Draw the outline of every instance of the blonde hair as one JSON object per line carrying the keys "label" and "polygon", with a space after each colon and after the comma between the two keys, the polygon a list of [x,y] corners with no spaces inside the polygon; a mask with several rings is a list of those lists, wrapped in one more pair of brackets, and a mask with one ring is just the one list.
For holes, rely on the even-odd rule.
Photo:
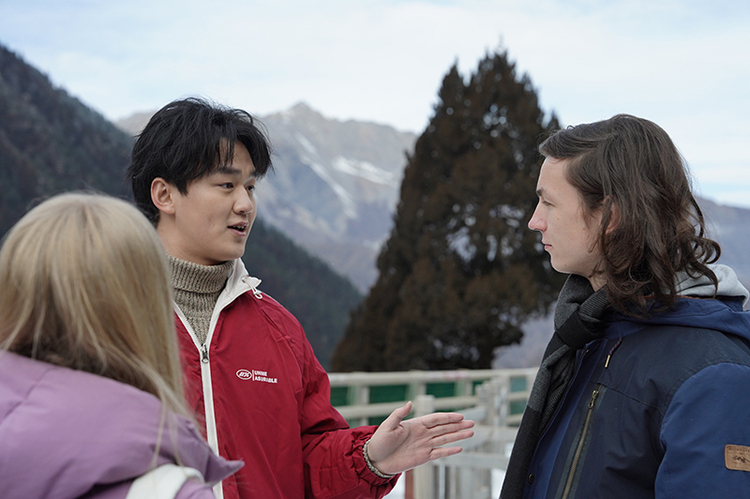
{"label": "blonde hair", "polygon": [[160,241],[153,227],[138,209],[125,201],[98,194],[70,193],[51,198],[28,212],[7,234],[0,253],[0,347],[32,358],[110,378],[136,387],[157,396],[168,409],[185,416],[181,370],[175,331],[167,263]]}

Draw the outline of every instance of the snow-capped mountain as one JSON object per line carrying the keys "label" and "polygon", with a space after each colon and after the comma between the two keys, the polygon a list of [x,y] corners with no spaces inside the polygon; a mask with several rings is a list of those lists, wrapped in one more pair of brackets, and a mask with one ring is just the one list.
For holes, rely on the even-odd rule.
{"label": "snow-capped mountain", "polygon": [[407,132],[400,132],[389,126],[353,121],[344,122],[327,118],[301,102],[288,110],[259,118],[267,127],[274,149],[274,170],[258,185],[259,215],[334,268],[338,272],[349,277],[364,292],[376,278],[375,257],[392,224],[392,217],[398,198],[407,153],[413,146],[416,136]]}

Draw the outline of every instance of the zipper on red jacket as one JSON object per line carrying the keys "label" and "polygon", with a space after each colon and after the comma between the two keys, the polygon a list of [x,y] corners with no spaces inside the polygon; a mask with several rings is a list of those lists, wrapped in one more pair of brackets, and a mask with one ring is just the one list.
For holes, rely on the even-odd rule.
{"label": "zipper on red jacket", "polygon": [[201,362],[203,363],[207,363],[209,362],[208,353],[208,348],[207,343],[203,343],[201,351]]}
{"label": "zipper on red jacket", "polygon": [[596,401],[601,389],[601,384],[599,384],[593,391],[589,400],[587,413],[581,434],[573,459],[568,477],[562,497],[562,499],[567,499],[570,493],[576,472],[584,446],[585,441],[588,433]]}

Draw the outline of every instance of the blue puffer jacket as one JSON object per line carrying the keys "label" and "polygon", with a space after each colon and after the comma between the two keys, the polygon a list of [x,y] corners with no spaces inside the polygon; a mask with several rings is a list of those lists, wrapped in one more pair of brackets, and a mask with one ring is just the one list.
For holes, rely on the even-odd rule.
{"label": "blue puffer jacket", "polygon": [[[525,498],[707,498],[750,497],[750,313],[741,311],[747,295],[715,299],[683,297],[666,313],[655,313],[647,321],[615,314],[608,318],[605,338],[590,343],[579,354],[576,376],[557,414],[540,441],[531,464]],[[695,286],[694,292],[687,288],[681,294],[689,296],[704,296],[705,287]]]}

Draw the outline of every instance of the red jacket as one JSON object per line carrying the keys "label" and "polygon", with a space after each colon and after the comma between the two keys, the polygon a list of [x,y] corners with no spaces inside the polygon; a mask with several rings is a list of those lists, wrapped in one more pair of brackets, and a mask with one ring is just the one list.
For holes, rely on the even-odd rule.
{"label": "red jacket", "polygon": [[[259,280],[248,275],[241,261],[237,260],[213,313],[205,347],[199,344],[183,313],[176,307],[178,336],[182,354],[187,402],[204,425],[209,445],[224,458],[244,460],[246,466],[222,482],[224,499],[381,498],[393,487],[396,479],[386,480],[378,477],[369,470],[362,455],[362,446],[374,431],[374,427],[349,429],[345,419],[330,405],[330,387],[327,374],[316,359],[302,328],[294,316],[269,296],[257,290]],[[216,486],[217,497],[222,498],[222,491]]]}

